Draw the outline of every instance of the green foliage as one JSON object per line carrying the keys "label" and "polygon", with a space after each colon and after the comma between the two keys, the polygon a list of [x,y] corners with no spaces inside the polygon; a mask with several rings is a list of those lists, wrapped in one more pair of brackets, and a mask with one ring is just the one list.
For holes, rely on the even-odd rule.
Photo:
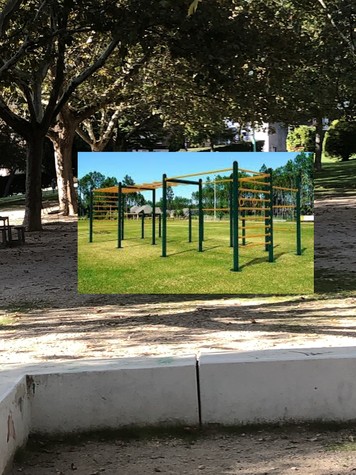
{"label": "green foliage", "polygon": [[337,157],[343,161],[347,161],[354,154],[356,154],[356,121],[351,122],[344,120],[334,120],[331,125],[325,136],[325,146],[324,144],[325,153],[329,156]]}
{"label": "green foliage", "polygon": [[7,168],[11,170],[25,170],[26,164],[26,148],[23,139],[13,132],[10,127],[0,120],[0,148],[1,152],[0,159],[0,168]]}
{"label": "green foliage", "polygon": [[[301,213],[308,215],[313,214],[314,210],[314,195],[313,172],[313,157],[311,153],[307,153],[301,152],[296,156],[294,160],[289,160],[286,165],[278,168],[273,171],[273,184],[276,186],[295,188],[297,183],[297,177],[300,173],[301,179]],[[295,199],[295,194],[280,190],[276,190],[275,195],[275,199],[285,203],[289,201],[292,205]]]}
{"label": "green foliage", "polygon": [[289,131],[287,138],[287,150],[291,152],[296,151],[315,152],[315,127],[311,127],[304,125],[295,128]]}
{"label": "green foliage", "polygon": [[114,177],[106,177],[99,172],[94,171],[87,174],[78,180],[78,194],[79,202],[80,214],[85,214],[85,210],[88,210],[89,206],[90,192],[93,189],[108,187],[117,185],[117,179]]}

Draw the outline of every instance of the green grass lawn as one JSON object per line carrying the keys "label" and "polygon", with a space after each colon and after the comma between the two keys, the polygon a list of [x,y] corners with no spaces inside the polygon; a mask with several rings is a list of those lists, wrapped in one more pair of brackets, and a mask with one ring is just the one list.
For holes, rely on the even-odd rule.
{"label": "green grass lawn", "polygon": [[[0,198],[0,209],[16,209],[25,205],[25,194],[19,194],[17,195],[13,195],[6,197]],[[42,191],[42,197],[43,201],[53,201],[58,202],[58,193],[56,189],[55,192],[49,191]]]}
{"label": "green grass lawn", "polygon": [[315,185],[316,197],[329,196],[346,196],[352,194],[356,194],[356,159],[352,159],[344,162],[340,161],[332,160],[322,163],[323,168],[320,172],[315,172]]}
{"label": "green grass lawn", "polygon": [[[80,293],[105,294],[103,293],[162,294],[307,294],[314,292],[313,245],[313,224],[308,223],[302,224],[302,238],[303,256],[296,256],[295,223],[275,223],[274,247],[275,263],[268,263],[268,253],[264,251],[264,245],[240,249],[240,272],[232,272],[232,250],[229,246],[229,227],[227,222],[205,222],[205,230],[204,253],[197,252],[197,222],[193,223],[193,242],[188,244],[188,222],[182,221],[168,222],[167,258],[161,258],[161,239],[157,237],[157,245],[151,246],[150,221],[146,220],[146,238],[141,240],[141,225],[139,221],[125,222],[125,238],[122,249],[117,249],[117,222],[109,221],[94,221],[94,243],[88,243],[88,221],[80,220],[78,224],[78,289]],[[249,238],[248,243],[261,242],[264,238]],[[261,234],[261,229],[249,230],[250,234]]]}
{"label": "green grass lawn", "polygon": [[[315,195],[316,199],[339,197],[344,197],[356,195],[356,158],[344,162],[335,159],[322,162],[323,170],[315,173]],[[329,292],[353,290],[356,288],[356,280],[353,273],[339,272],[333,270],[332,259],[334,258],[330,254],[330,271],[323,269],[317,269],[315,273],[315,288],[317,292]],[[332,220],[332,214],[328,217]],[[337,213],[337,209],[334,211]],[[318,233],[316,235],[318,239]]]}

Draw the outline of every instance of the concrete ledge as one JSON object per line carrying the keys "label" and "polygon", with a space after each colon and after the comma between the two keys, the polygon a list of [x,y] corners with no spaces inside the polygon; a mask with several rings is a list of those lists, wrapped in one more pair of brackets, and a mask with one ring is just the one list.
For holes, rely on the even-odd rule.
{"label": "concrete ledge", "polygon": [[135,425],[156,425],[199,424],[196,373],[196,357],[192,356],[183,358],[154,358],[117,360],[114,364],[88,366],[77,361],[77,368],[63,369],[61,372],[33,375],[31,432],[53,434],[116,428]]}
{"label": "concrete ledge", "polygon": [[30,428],[30,403],[27,395],[26,378],[24,375],[7,381],[7,386],[3,382],[0,386],[0,474],[5,473],[9,468],[15,453],[18,449],[26,444]]}
{"label": "concrete ledge", "polygon": [[316,349],[300,349],[265,351],[234,354],[203,354],[200,359],[200,382],[202,417],[202,423],[217,423],[231,425],[237,425],[263,423],[327,421],[343,422],[356,420],[356,348],[318,348]]}
{"label": "concrete ledge", "polygon": [[[2,371],[0,385],[0,475],[8,467],[16,450],[25,444],[29,433],[42,433],[51,435],[103,429],[114,429],[129,426],[199,424],[199,410],[203,424],[214,423],[229,425],[287,422],[348,422],[356,420],[356,347],[332,348],[273,350],[239,353],[203,354],[200,359],[199,388],[197,384],[195,356],[167,358],[133,358],[114,360],[73,361],[63,364],[49,364],[32,367],[18,367],[13,371]],[[200,406],[197,400],[200,393]]]}

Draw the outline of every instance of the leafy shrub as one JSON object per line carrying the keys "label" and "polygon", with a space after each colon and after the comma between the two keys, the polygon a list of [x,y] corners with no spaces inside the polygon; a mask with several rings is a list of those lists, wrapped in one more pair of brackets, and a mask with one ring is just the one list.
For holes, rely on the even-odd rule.
{"label": "leafy shrub", "polygon": [[288,133],[287,140],[287,150],[291,152],[294,151],[315,152],[315,129],[316,128],[304,125],[295,128]]}
{"label": "leafy shrub", "polygon": [[344,120],[334,120],[331,125],[325,136],[324,149],[326,155],[338,158],[346,162],[350,157],[352,155],[356,153],[356,122],[351,122]]}

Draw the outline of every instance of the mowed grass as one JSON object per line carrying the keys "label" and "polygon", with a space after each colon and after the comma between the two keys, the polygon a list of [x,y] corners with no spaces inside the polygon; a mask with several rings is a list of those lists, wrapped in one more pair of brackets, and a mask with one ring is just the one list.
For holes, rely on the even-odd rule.
{"label": "mowed grass", "polygon": [[[157,238],[157,245],[151,245],[151,221],[146,219],[146,238],[141,240],[141,223],[136,221],[125,222],[125,238],[122,249],[117,249],[117,223],[113,221],[95,221],[94,226],[94,243],[88,243],[88,221],[82,219],[78,224],[78,289],[79,293],[100,294],[114,293],[121,294],[271,294],[309,294],[314,292],[313,223],[302,224],[302,238],[303,256],[296,256],[295,223],[275,223],[274,248],[275,262],[268,263],[268,253],[264,251],[264,245],[247,248],[240,247],[240,272],[232,272],[232,250],[229,246],[229,226],[227,222],[205,222],[205,231],[204,252],[198,252],[198,234],[197,223],[193,222],[193,243],[188,243],[188,223],[182,220],[173,221],[168,223],[167,258],[161,258],[161,238]],[[257,228],[249,231],[250,235],[261,234],[261,229]],[[264,238],[250,238],[248,242],[261,242]]]}
{"label": "mowed grass", "polygon": [[316,197],[339,196],[356,195],[356,158],[344,162],[340,161],[329,161],[322,164],[323,167],[321,171],[315,172],[315,187]]}

